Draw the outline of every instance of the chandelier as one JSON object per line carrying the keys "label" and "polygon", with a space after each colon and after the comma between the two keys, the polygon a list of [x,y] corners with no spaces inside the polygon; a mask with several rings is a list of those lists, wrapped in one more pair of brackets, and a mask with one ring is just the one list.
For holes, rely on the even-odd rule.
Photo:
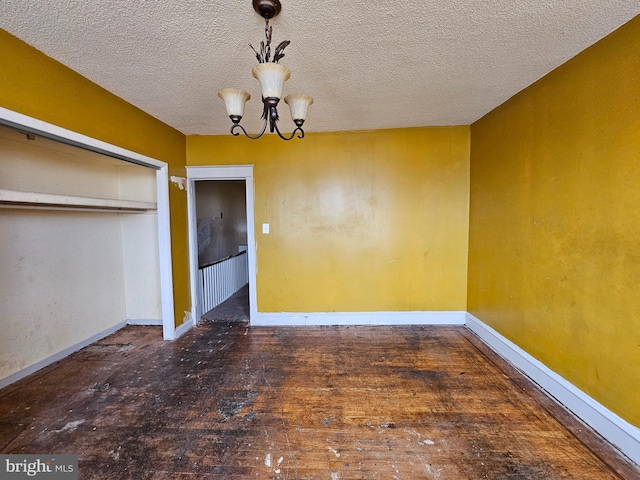
{"label": "chandelier", "polygon": [[230,131],[235,136],[240,135],[235,129],[240,129],[249,139],[258,139],[265,133],[268,123],[270,133],[276,133],[284,140],[291,140],[297,133],[299,138],[304,138],[304,132],[302,127],[306,117],[308,107],[314,102],[310,96],[303,94],[290,94],[283,99],[289,105],[292,118],[296,126],[289,137],[283,136],[278,127],[279,117],[277,107],[282,95],[284,82],[290,78],[290,70],[277,62],[284,57],[284,50],[291,42],[287,40],[283,41],[275,48],[272,58],[271,51],[272,27],[269,26],[269,20],[279,14],[281,9],[281,4],[279,0],[253,0],[253,9],[265,19],[265,41],[261,42],[259,51],[250,45],[254,52],[259,63],[252,69],[252,74],[260,82],[262,93],[263,111],[261,119],[265,120],[261,131],[257,136],[250,136],[240,122],[244,113],[245,103],[252,97],[249,93],[243,90],[235,88],[226,88],[219,91],[218,96],[224,100],[227,112],[233,124]]}

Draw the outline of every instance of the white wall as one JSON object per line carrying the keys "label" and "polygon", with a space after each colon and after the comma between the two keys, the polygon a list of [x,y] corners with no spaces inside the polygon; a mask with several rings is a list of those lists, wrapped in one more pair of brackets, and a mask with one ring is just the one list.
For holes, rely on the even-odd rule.
{"label": "white wall", "polygon": [[76,212],[16,210],[0,209],[0,379],[47,358],[125,320],[125,299],[120,231],[120,220],[116,214],[93,214]]}
{"label": "white wall", "polygon": [[[126,299],[126,319],[131,323],[150,323],[162,325],[162,318],[160,288],[159,251],[157,232],[158,221],[156,211],[142,214],[121,215],[124,276]],[[155,172],[147,168],[125,164],[121,162],[118,167],[118,178],[119,194],[121,199],[145,201],[156,201],[157,194]]]}
{"label": "white wall", "polygon": [[[122,324],[128,319],[161,322],[161,310],[157,232],[157,217],[156,213],[122,214],[107,212],[17,209],[0,206],[0,380],[15,376],[32,365],[42,362],[88,339]],[[155,171],[44,139],[27,140],[26,135],[0,126],[0,189],[155,202]]]}
{"label": "white wall", "polygon": [[126,318],[129,323],[143,323],[162,325],[162,316],[160,290],[159,252],[157,238],[157,214],[153,213],[121,216],[123,269],[126,298]]}

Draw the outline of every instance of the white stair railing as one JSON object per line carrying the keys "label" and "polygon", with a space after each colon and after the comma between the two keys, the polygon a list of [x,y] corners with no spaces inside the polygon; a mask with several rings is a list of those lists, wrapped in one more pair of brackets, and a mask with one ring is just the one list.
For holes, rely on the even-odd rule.
{"label": "white stair railing", "polygon": [[205,313],[223,302],[248,283],[248,267],[246,250],[237,254],[217,261],[199,268],[199,272],[202,304],[203,302],[202,312]]}

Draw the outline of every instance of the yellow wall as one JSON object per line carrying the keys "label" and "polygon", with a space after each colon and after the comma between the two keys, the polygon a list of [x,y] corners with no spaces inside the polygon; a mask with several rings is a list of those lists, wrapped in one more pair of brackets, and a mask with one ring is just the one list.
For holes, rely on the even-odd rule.
{"label": "yellow wall", "polygon": [[[450,127],[308,134],[304,140],[283,141],[271,136],[255,141],[229,136],[187,136],[187,165],[255,164],[255,219],[258,275],[257,282],[258,308],[259,312],[316,312],[465,310],[468,227],[469,127]],[[270,223],[270,235],[261,234],[263,223]]]}
{"label": "yellow wall", "polygon": [[472,125],[470,236],[468,302],[469,311],[493,327],[582,390],[636,426],[640,424],[640,214],[640,16],[528,88]]}
{"label": "yellow wall", "polygon": [[[170,175],[185,176],[185,136],[179,132],[124,101],[1,29],[0,31],[0,106],[121,147],[167,162]],[[183,322],[184,311],[190,311],[186,211],[186,193],[172,185],[170,189],[173,268],[174,280],[174,299],[177,325]]]}

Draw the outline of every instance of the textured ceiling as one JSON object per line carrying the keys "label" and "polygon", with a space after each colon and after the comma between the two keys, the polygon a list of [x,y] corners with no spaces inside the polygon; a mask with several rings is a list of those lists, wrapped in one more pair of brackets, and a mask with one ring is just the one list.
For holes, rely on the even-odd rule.
{"label": "textured ceiling", "polygon": [[[466,124],[472,123],[534,81],[640,13],[639,0],[384,0],[372,1],[324,0],[284,0],[281,14],[272,20],[274,45],[287,38],[292,41],[282,62],[293,74],[285,86],[285,93],[309,93],[315,100],[304,128],[308,131],[326,131]],[[249,0],[0,0],[0,27],[20,38],[112,92],[186,134],[226,134],[231,124],[216,90],[230,86],[242,88],[253,94],[242,123],[251,131],[259,131],[261,107],[259,84],[250,74],[256,60],[248,44],[258,45],[264,37],[264,20],[255,13]],[[282,107],[282,131],[293,129],[286,105]]]}

